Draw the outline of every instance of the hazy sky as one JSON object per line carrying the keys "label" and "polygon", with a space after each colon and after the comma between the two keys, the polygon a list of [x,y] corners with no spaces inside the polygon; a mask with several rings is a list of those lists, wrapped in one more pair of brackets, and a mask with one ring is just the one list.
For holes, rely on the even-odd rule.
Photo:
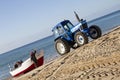
{"label": "hazy sky", "polygon": [[102,15],[105,14],[109,13],[115,10],[119,10],[120,8],[120,0],[0,0],[0,54],[10,50],[24,45],[29,43],[40,39],[48,36],[52,34],[51,30],[53,26],[57,24],[59,22],[65,19],[68,19],[72,21],[77,21],[74,16],[74,13],[72,12],[76,11],[81,18],[85,18],[88,20],[89,20]]}

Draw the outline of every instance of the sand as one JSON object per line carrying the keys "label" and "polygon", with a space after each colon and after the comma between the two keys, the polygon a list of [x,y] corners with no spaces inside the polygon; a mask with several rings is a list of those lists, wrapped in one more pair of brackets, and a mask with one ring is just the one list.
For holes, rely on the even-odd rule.
{"label": "sand", "polygon": [[120,26],[117,27],[117,28],[109,32],[98,39],[94,40],[83,46],[71,51],[71,52],[60,57],[32,71],[17,78],[14,78],[14,80],[120,80]]}

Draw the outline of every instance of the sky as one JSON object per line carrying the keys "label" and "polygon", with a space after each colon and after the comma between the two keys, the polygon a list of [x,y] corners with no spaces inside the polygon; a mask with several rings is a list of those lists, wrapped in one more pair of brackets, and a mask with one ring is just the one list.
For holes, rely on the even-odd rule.
{"label": "sky", "polygon": [[52,31],[51,33],[52,27],[53,27],[59,22],[65,19],[69,19],[72,22],[78,21],[76,20],[73,12],[76,11],[80,18],[84,18],[88,20],[88,21],[92,19],[96,18],[109,13],[113,11],[120,10],[120,0],[0,0],[0,54],[8,51],[22,46],[41,39],[46,37],[52,35]]}

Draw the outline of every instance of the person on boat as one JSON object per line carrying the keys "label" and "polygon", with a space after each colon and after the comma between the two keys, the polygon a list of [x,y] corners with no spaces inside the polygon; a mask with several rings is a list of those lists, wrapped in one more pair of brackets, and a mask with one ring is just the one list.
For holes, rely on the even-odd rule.
{"label": "person on boat", "polygon": [[35,67],[37,67],[37,60],[36,56],[35,56],[37,51],[35,50],[34,50],[30,53],[31,61],[35,62],[34,63]]}
{"label": "person on boat", "polygon": [[19,67],[20,67],[23,62],[22,60],[18,61],[17,61],[14,66],[15,69]]}

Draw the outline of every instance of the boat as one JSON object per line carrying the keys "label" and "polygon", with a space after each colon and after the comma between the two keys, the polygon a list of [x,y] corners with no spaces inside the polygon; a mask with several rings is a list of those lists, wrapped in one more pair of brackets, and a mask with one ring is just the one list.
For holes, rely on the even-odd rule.
{"label": "boat", "polygon": [[[20,66],[11,70],[10,71],[11,76],[12,74],[12,77],[16,77],[26,73],[36,68],[33,61],[31,61],[31,58],[28,58],[28,59],[23,62],[22,62]],[[37,62],[37,67],[42,66],[44,62],[44,52],[42,51],[38,54],[36,54]]]}

